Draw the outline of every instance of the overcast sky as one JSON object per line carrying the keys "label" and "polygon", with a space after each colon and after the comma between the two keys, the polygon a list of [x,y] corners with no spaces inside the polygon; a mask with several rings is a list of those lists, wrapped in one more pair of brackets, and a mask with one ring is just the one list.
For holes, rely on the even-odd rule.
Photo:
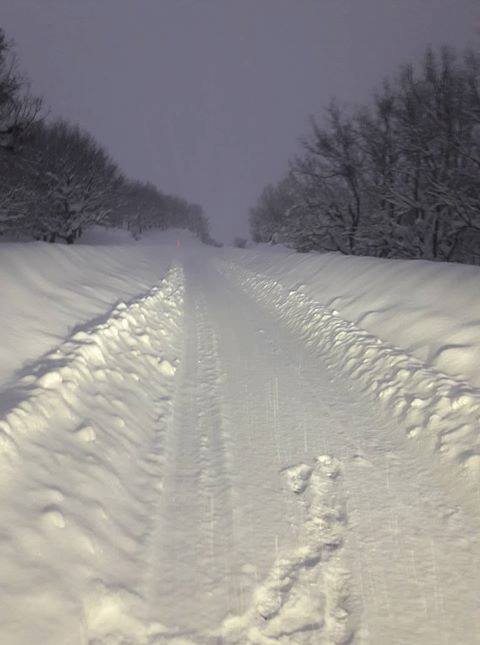
{"label": "overcast sky", "polygon": [[354,103],[366,100],[371,89],[403,62],[418,59],[428,44],[449,43],[462,49],[469,44],[479,46],[480,0],[0,0],[0,24],[16,42],[22,68],[30,77],[34,91],[44,96],[52,114],[67,117],[91,131],[107,148],[123,170],[132,177],[154,182],[160,189],[202,204],[211,221],[213,237],[226,241],[247,231],[248,210],[265,184],[280,178],[287,166],[287,159],[298,150],[298,140],[306,131],[309,114],[318,114],[334,95],[342,102]]}

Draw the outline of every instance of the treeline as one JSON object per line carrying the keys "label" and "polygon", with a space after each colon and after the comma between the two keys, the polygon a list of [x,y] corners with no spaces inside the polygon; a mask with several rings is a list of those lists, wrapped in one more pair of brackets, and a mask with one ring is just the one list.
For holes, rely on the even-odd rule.
{"label": "treeline", "polygon": [[11,44],[0,28],[0,234],[21,237],[29,236],[39,240],[54,242],[60,239],[72,244],[89,226],[97,224],[126,228],[135,236],[148,229],[176,227],[190,229],[205,243],[214,243],[209,234],[208,221],[200,206],[190,203],[179,197],[164,194],[152,184],[132,181],[125,177],[103,148],[90,134],[63,120],[49,120],[42,118],[42,100],[30,94],[28,84],[18,71],[17,61]]}
{"label": "treeline", "polygon": [[257,242],[284,243],[300,251],[318,250],[393,258],[417,258],[480,264],[480,57],[471,51],[459,58],[452,49],[444,47],[438,52],[428,49],[420,66],[406,65],[374,95],[369,105],[352,109],[341,109],[335,102],[327,109],[323,121],[312,120],[309,134],[303,139],[301,153],[290,162],[288,174],[276,185],[267,186],[250,214],[251,236]]}

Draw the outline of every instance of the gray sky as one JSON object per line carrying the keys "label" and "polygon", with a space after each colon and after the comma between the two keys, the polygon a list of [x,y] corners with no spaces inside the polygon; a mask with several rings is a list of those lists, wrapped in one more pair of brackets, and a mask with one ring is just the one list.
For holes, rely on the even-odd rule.
{"label": "gray sky", "polygon": [[419,58],[428,44],[479,45],[480,0],[0,0],[0,25],[15,39],[22,67],[31,79],[34,91],[43,95],[52,113],[72,120],[91,131],[107,148],[124,171],[133,177],[154,182],[160,189],[202,204],[211,221],[213,236],[229,242],[234,234],[246,234],[248,209],[266,183],[280,178],[287,166],[287,159],[297,151],[299,137],[306,132],[308,115],[321,112],[332,96],[350,104],[367,100],[370,90],[402,63]]}

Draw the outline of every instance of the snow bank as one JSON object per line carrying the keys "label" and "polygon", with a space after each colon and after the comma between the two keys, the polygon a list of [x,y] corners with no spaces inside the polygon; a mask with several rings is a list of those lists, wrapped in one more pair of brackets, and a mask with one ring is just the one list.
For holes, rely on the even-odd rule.
{"label": "snow bank", "polygon": [[2,318],[2,342],[0,346],[0,387],[14,379],[16,373],[28,363],[35,360],[58,344],[78,328],[114,307],[121,300],[128,300],[157,284],[178,252],[175,240],[180,240],[182,246],[199,243],[190,232],[182,231],[149,232],[137,242],[123,231],[107,231],[99,228],[85,234],[80,245],[68,246],[38,242],[22,243],[1,243],[0,248],[0,298]]}
{"label": "snow bank", "polygon": [[480,416],[480,391],[462,380],[449,377],[408,354],[342,318],[337,310],[321,305],[306,294],[303,287],[286,287],[276,280],[251,271],[234,262],[226,262],[223,266],[219,262],[219,268],[247,292],[272,310],[314,352],[321,357],[326,368],[341,376],[346,383],[360,385],[360,391],[375,403],[379,403],[407,434],[433,453],[441,453],[444,458],[461,467],[459,472],[466,476],[466,484],[474,487],[475,496],[480,478],[480,437],[478,431]]}
{"label": "snow bank", "polygon": [[478,431],[480,416],[480,333],[480,304],[477,297],[480,274],[478,268],[459,265],[439,265],[431,262],[387,261],[369,258],[349,258],[333,254],[301,256],[287,252],[270,252],[253,251],[230,254],[217,261],[219,270],[273,312],[314,352],[321,356],[326,368],[341,376],[346,383],[360,385],[361,392],[380,405],[407,435],[431,453],[439,453],[443,460],[460,467],[458,471],[467,487],[476,491],[480,480],[480,437]]}
{"label": "snow bank", "polygon": [[301,289],[306,295],[329,309],[336,310],[343,319],[418,358],[428,366],[480,388],[480,268],[471,266],[420,261],[386,260],[362,257],[346,257],[335,253],[302,255],[287,250],[262,245],[253,250],[229,250],[228,256],[252,271],[273,278],[286,287]]}
{"label": "snow bank", "polygon": [[0,421],[0,503],[3,532],[0,565],[4,592],[0,604],[1,642],[16,645],[31,643],[147,643],[147,625],[139,595],[144,586],[143,569],[139,567],[140,553],[149,553],[151,524],[162,483],[159,465],[165,458],[165,437],[171,415],[173,378],[176,369],[183,300],[183,272],[175,263],[157,285],[127,304],[121,303],[94,325],[76,333],[39,361],[18,383],[13,394],[16,400]]}

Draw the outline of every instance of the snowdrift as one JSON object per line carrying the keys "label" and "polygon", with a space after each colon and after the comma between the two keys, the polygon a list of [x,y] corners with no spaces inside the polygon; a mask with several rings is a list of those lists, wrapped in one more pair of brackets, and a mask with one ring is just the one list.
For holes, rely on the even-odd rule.
{"label": "snowdrift", "polygon": [[0,248],[0,298],[2,317],[2,341],[0,345],[0,386],[13,379],[20,369],[57,345],[75,330],[111,309],[121,300],[128,300],[156,285],[177,253],[176,240],[180,239],[182,246],[200,244],[190,232],[173,230],[162,232],[149,232],[137,242],[125,231],[108,231],[99,228],[86,233],[81,244],[70,246],[40,242],[20,243],[1,243]]}
{"label": "snowdrift", "polygon": [[457,264],[443,264],[425,261],[399,260],[387,260],[363,257],[348,257],[335,253],[317,254],[311,253],[303,255],[283,249],[262,245],[252,250],[231,250],[228,254],[248,269],[276,280],[286,287],[299,289],[321,305],[336,311],[343,319],[416,357],[427,365],[458,379],[467,381],[476,387],[480,387],[480,268]]}

